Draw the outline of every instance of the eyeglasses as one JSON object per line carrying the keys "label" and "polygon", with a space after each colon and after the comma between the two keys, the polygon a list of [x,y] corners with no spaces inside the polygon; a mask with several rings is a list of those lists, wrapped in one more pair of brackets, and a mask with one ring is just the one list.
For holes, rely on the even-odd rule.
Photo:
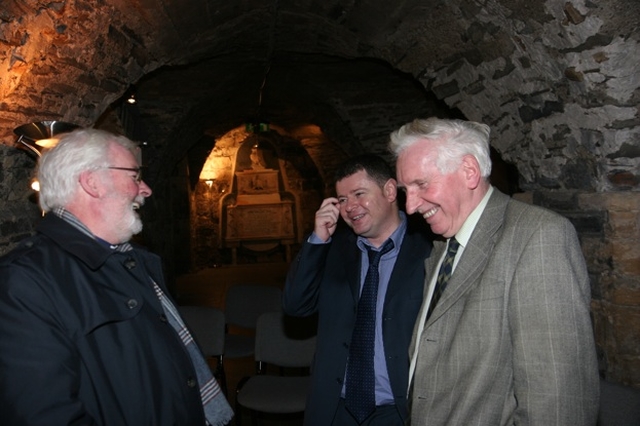
{"label": "eyeglasses", "polygon": [[108,168],[106,169],[128,171],[136,173],[135,177],[132,176],[137,183],[140,183],[142,180],[142,167],[132,168],[118,167],[110,166],[105,168]]}

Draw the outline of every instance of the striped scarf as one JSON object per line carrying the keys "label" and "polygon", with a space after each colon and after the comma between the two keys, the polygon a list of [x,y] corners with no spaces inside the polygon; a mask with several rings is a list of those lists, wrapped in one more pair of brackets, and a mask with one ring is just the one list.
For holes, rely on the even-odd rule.
{"label": "striped scarf", "polygon": [[206,418],[209,424],[213,426],[222,426],[228,423],[233,416],[233,412],[219,386],[212,374],[210,369],[173,303],[166,297],[160,287],[152,280],[153,286],[157,296],[161,302],[164,311],[170,325],[176,330],[187,350],[191,358],[195,368],[200,388],[200,392]]}
{"label": "striped scarf", "polygon": [[[208,426],[223,426],[229,423],[234,414],[197,345],[172,302],[167,298],[162,290],[153,279],[149,277],[169,323],[177,333],[185,346],[195,369],[206,420]],[[71,213],[62,208],[56,208],[51,212],[88,236],[96,239],[95,235]],[[133,249],[129,243],[110,246],[114,251],[125,252]]]}

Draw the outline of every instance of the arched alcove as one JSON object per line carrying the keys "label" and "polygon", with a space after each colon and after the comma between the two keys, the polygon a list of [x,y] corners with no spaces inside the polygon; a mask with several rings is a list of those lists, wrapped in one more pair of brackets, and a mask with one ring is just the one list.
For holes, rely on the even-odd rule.
{"label": "arched alcove", "polygon": [[[216,141],[199,173],[197,169],[193,170],[199,177],[190,197],[192,229],[190,245],[192,250],[194,268],[247,263],[288,262],[305,234],[309,232],[312,225],[314,209],[323,197],[324,183],[314,162],[300,140],[273,124],[269,131],[255,133],[249,132],[243,126],[233,129]],[[304,139],[309,144],[311,136],[321,140],[324,136],[317,127],[307,124]]]}

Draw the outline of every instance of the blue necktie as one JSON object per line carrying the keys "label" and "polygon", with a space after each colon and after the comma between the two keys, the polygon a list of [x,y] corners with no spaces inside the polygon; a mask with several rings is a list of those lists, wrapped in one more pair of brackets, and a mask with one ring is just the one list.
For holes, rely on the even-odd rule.
{"label": "blue necktie", "polygon": [[369,266],[359,300],[355,326],[350,347],[346,379],[345,400],[345,406],[360,425],[374,410],[376,405],[375,392],[374,350],[375,344],[376,312],[377,294],[379,278],[378,264],[382,256],[394,248],[393,240],[388,239],[379,251],[367,247],[369,258]]}
{"label": "blue necktie", "polygon": [[454,260],[458,249],[460,245],[453,236],[449,241],[447,252],[444,258],[439,271],[433,295],[427,315],[427,319],[431,316],[432,312],[439,300],[446,287],[448,281],[452,274]]}

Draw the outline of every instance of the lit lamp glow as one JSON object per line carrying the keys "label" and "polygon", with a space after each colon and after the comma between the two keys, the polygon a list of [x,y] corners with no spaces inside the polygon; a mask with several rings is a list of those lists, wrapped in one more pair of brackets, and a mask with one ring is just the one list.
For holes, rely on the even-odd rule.
{"label": "lit lamp glow", "polygon": [[59,140],[58,138],[50,138],[46,139],[42,139],[35,141],[36,144],[44,149],[52,148],[52,147],[56,145]]}
{"label": "lit lamp glow", "polygon": [[14,133],[19,136],[17,143],[21,144],[20,146],[40,157],[43,149],[52,147],[57,143],[58,139],[53,136],[69,132],[79,127],[78,125],[70,123],[58,121],[42,121],[25,124],[14,129]]}

